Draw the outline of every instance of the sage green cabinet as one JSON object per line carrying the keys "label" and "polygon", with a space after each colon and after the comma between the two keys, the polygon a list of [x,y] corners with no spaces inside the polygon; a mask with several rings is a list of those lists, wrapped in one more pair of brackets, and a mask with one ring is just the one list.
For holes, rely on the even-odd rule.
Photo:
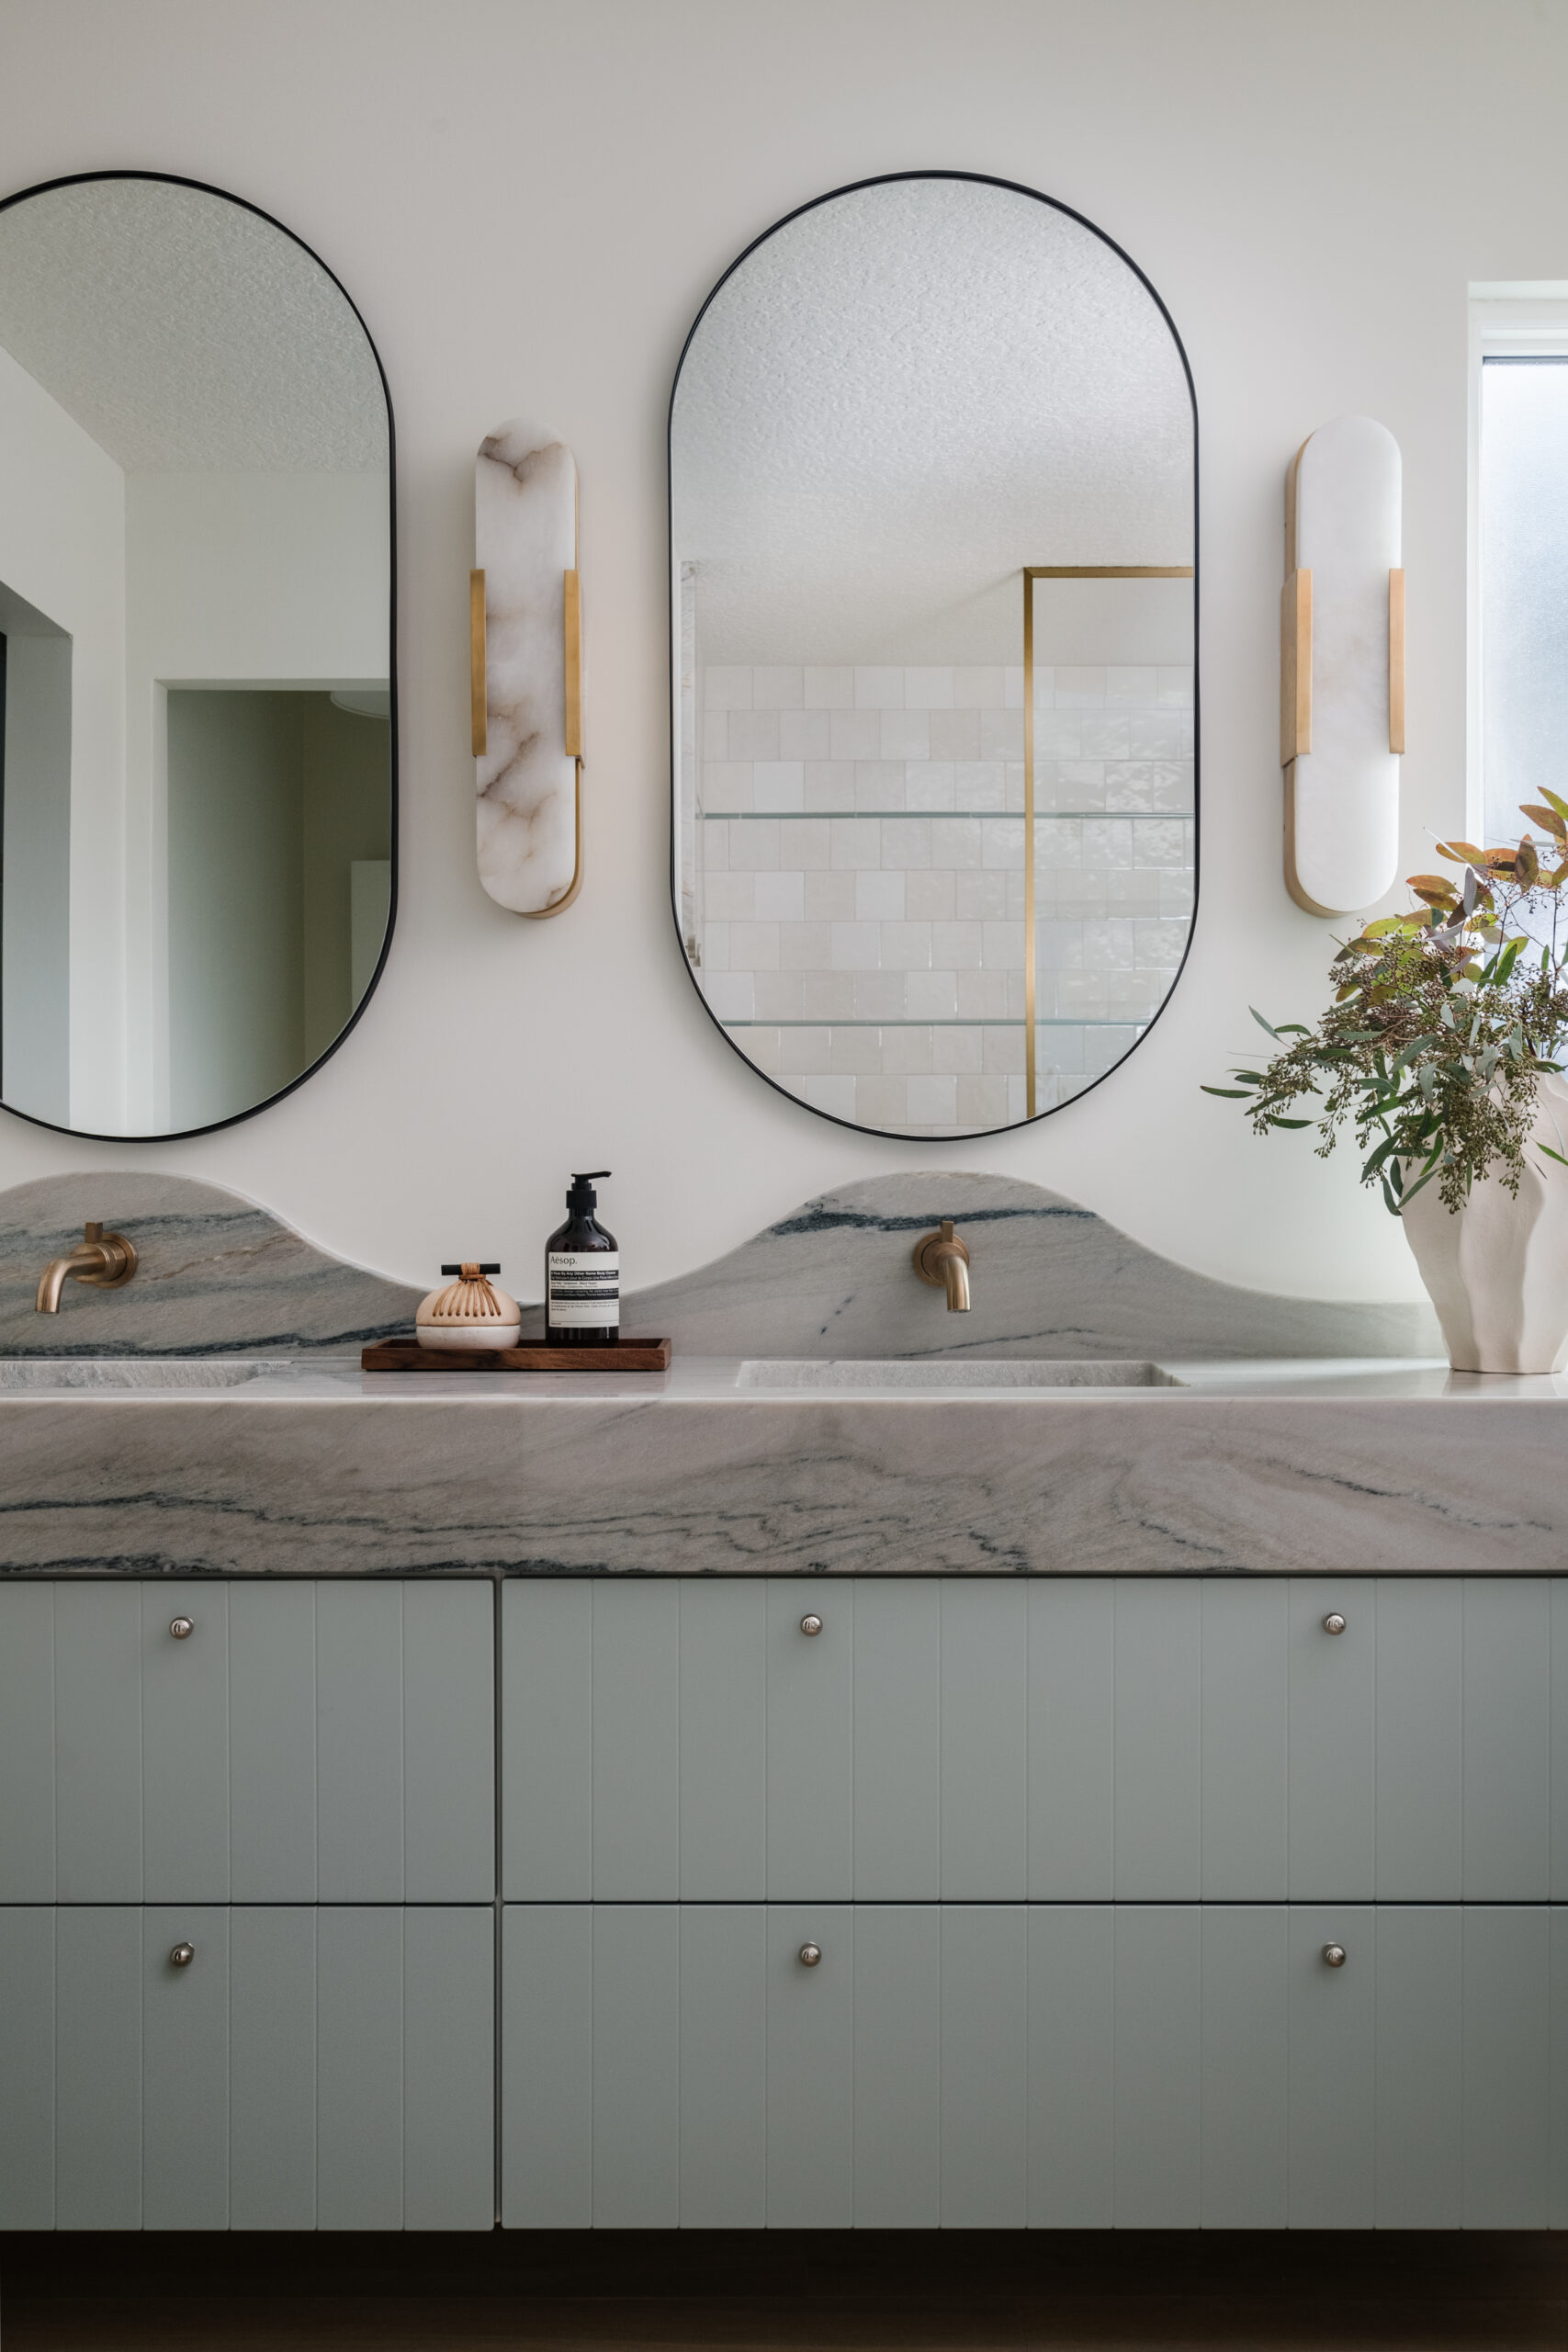
{"label": "sage green cabinet", "polygon": [[677,1579],[508,1582],[502,1598],[502,1894],[524,1901],[1542,1901],[1568,1898],[1568,1585],[1553,1579]]}
{"label": "sage green cabinet", "polygon": [[473,1902],[494,1895],[493,1588],[484,1581],[267,1580],[67,1580],[0,1584],[0,1903]]}
{"label": "sage green cabinet", "polygon": [[[0,1917],[0,2229],[487,2229],[493,2225],[493,1909],[482,1906],[214,1907],[6,1906]],[[190,1947],[189,1962],[176,1966],[170,1953]]]}
{"label": "sage green cabinet", "polygon": [[1568,1917],[1547,1906],[840,1905],[521,1905],[502,1913],[502,2215],[511,2226],[1256,2227],[1550,2228],[1568,2224]]}

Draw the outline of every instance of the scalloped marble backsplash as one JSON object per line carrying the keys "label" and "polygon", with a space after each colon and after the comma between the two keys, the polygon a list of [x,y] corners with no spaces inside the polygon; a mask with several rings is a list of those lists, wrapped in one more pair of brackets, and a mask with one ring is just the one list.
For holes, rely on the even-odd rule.
{"label": "scalloped marble backsplash", "polygon": [[[1092,1211],[1019,1179],[933,1171],[872,1178],[825,1193],[706,1267],[627,1296],[623,1328],[671,1335],[682,1353],[731,1357],[1173,1356],[1193,1359],[1441,1355],[1437,1319],[1426,1303],[1330,1303],[1272,1295],[1222,1283],[1148,1251]],[[337,1260],[303,1239],[268,1212],[215,1185],[167,1174],[108,1171],[39,1180],[0,1192],[0,1352],[6,1355],[219,1354],[313,1350],[343,1352],[410,1328],[421,1292]],[[96,1292],[68,1283],[58,1319],[36,1316],[33,1300],[44,1262],[74,1244],[91,1216],[130,1234],[141,1256],[137,1278],[122,1292]],[[954,1217],[972,1250],[973,1311],[953,1317],[910,1269],[912,1242],[946,1215]],[[525,1334],[543,1329],[538,1306],[525,1311]]]}

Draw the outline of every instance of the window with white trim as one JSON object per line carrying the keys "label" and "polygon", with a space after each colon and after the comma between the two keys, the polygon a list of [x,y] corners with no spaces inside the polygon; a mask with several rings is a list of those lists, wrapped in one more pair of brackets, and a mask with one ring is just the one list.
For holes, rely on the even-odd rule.
{"label": "window with white trim", "polygon": [[1518,808],[1549,790],[1568,800],[1568,284],[1472,288],[1472,402],[1470,832],[1485,843],[1517,839],[1527,822]]}

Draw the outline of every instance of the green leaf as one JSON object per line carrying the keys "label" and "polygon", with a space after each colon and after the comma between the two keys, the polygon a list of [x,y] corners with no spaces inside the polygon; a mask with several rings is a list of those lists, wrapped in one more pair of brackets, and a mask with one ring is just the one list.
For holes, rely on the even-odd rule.
{"label": "green leaf", "polygon": [[1268,1125],[1277,1128],[1300,1129],[1311,1126],[1314,1123],[1311,1119],[1292,1118],[1271,1115],[1268,1118]]}
{"label": "green leaf", "polygon": [[1402,1209],[1429,1182],[1437,1172],[1436,1160],[1429,1160],[1421,1175],[1403,1192],[1401,1202]]}
{"label": "green leaf", "polygon": [[1253,1089],[1224,1088],[1204,1084],[1200,1089],[1213,1095],[1226,1099],[1246,1100]]}
{"label": "green leaf", "polygon": [[1551,1159],[1568,1168],[1568,1157],[1541,1143],[1538,1143],[1536,1148]]}
{"label": "green leaf", "polygon": [[1272,1026],[1256,1008],[1249,1007],[1252,1017],[1268,1035],[1278,1040],[1280,1032]]}

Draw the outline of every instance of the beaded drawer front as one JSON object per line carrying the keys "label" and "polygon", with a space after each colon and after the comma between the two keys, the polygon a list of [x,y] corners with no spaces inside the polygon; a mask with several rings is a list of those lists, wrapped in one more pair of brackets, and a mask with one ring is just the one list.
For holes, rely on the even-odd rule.
{"label": "beaded drawer front", "polygon": [[502,1591],[502,1894],[513,1901],[1543,1901],[1568,1896],[1568,1585],[1530,1579],[875,1579],[513,1581]]}

